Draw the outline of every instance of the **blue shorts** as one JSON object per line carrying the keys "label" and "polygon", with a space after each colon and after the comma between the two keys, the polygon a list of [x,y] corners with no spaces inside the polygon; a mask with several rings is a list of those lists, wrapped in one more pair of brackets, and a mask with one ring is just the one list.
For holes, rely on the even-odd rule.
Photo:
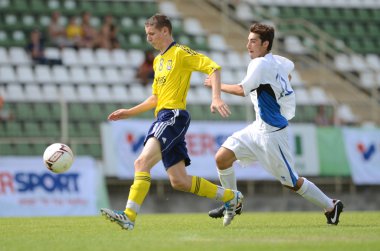
{"label": "blue shorts", "polygon": [[185,166],[190,165],[190,159],[187,152],[186,144],[185,139],[185,135],[187,131],[190,124],[191,119],[189,113],[185,110],[180,110],[176,109],[172,110],[165,109],[160,111],[157,116],[157,118],[150,128],[144,142],[144,145],[150,137],[154,137],[159,140],[161,146],[162,160],[166,170],[167,169],[172,166],[183,160],[185,161]]}

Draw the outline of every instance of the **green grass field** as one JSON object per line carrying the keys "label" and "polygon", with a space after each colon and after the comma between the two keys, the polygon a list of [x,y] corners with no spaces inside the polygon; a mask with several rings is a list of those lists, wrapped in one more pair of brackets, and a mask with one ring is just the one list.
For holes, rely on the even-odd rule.
{"label": "green grass field", "polygon": [[267,251],[271,250],[292,251],[299,250],[310,251],[314,250],[323,251],[330,250],[339,251],[364,250],[373,251],[380,250],[380,212],[342,212],[340,225],[336,226],[326,226],[323,214],[315,212],[288,212],[284,213],[245,213],[241,216],[237,216],[231,225],[223,228],[221,219],[216,220],[208,218],[207,214],[142,214],[138,218],[134,231],[124,231],[117,225],[106,220],[102,216],[96,217],[62,217],[30,218],[0,218],[0,251],[29,250],[48,251],[71,250],[85,251],[104,250],[114,251],[119,250],[177,250],[215,251],[224,250],[260,250]]}

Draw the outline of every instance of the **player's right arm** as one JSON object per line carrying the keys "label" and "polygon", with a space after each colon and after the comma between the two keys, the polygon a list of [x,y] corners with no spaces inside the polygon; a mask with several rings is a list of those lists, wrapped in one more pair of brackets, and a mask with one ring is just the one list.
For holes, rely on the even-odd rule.
{"label": "player's right arm", "polygon": [[[244,96],[244,92],[243,87],[239,84],[227,84],[221,83],[221,91],[227,93],[239,96]],[[205,86],[210,88],[211,86],[211,82],[209,77],[207,77],[204,83]]]}
{"label": "player's right arm", "polygon": [[108,116],[108,120],[110,120],[114,121],[122,119],[126,119],[155,108],[157,104],[157,96],[155,95],[151,95],[151,96],[141,103],[131,108],[127,109],[119,109],[113,112]]}

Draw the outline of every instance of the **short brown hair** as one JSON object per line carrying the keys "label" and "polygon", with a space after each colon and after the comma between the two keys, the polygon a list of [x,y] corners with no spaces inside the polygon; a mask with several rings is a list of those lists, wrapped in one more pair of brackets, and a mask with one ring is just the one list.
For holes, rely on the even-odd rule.
{"label": "short brown hair", "polygon": [[145,26],[153,26],[158,29],[160,30],[164,27],[167,27],[169,31],[170,35],[172,32],[172,26],[171,22],[167,16],[162,14],[158,14],[160,13],[154,15],[145,21]]}
{"label": "short brown hair", "polygon": [[268,41],[269,42],[267,50],[269,51],[271,50],[274,38],[274,29],[272,26],[264,24],[258,23],[256,23],[250,26],[250,32],[254,33],[259,34],[260,38],[262,42]]}

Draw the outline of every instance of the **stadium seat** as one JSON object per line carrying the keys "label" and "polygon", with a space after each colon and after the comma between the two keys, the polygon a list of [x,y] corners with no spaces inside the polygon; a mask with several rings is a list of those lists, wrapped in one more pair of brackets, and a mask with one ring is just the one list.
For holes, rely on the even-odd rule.
{"label": "stadium seat", "polygon": [[70,78],[73,83],[80,84],[89,84],[89,78],[84,68],[80,66],[72,66],[74,67],[70,67]]}
{"label": "stadium seat", "polygon": [[86,119],[87,115],[87,109],[85,105],[86,104],[74,102],[76,103],[70,103],[68,106],[68,114],[70,121],[81,121]]}
{"label": "stadium seat", "polygon": [[35,102],[41,101],[45,99],[44,98],[42,95],[40,87],[36,84],[27,84],[26,86],[25,84],[25,89],[26,101]]}
{"label": "stadium seat", "polygon": [[[51,115],[51,111],[49,108],[49,104],[47,103],[35,102],[34,105],[33,109],[34,113],[33,114],[35,119],[42,122],[51,121],[53,120],[53,117]],[[44,101],[46,100],[41,100]]]}
{"label": "stadium seat", "polygon": [[34,84],[35,82],[35,78],[34,73],[31,66],[26,66],[26,65],[24,66],[20,66],[16,68],[16,78],[19,83]]}
{"label": "stadium seat", "polygon": [[60,98],[57,91],[57,87],[55,85],[51,85],[51,84],[49,85],[42,85],[41,88],[41,95],[43,96],[43,100],[41,101],[50,102],[59,102],[60,100]]}
{"label": "stadium seat", "polygon": [[26,121],[24,124],[24,136],[29,137],[38,137],[42,136],[41,133],[41,129],[38,123],[34,121]]}
{"label": "stadium seat", "polygon": [[24,49],[25,48],[19,47],[11,47],[8,52],[11,63],[15,65],[22,65],[27,64],[27,65],[31,63],[31,60],[29,56]]}
{"label": "stadium seat", "polygon": [[145,57],[143,51],[134,49],[130,49],[128,55],[129,55],[129,59],[131,64],[131,66],[136,68],[140,66],[143,62]]}
{"label": "stadium seat", "polygon": [[34,117],[34,113],[33,108],[30,103],[21,103],[21,102],[16,104],[14,112],[16,117],[18,121],[28,121],[33,119]]}
{"label": "stadium seat", "polygon": [[[104,79],[105,83],[110,84],[119,84],[123,82],[120,75],[119,70],[116,69],[118,68],[112,67],[106,67],[104,71]],[[123,81],[126,82],[128,81]]]}
{"label": "stadium seat", "polygon": [[111,90],[111,94],[113,98],[114,102],[121,102],[125,103],[129,102],[129,96],[126,87],[123,85],[114,85]]}
{"label": "stadium seat", "polygon": [[151,92],[150,93],[150,89],[144,87],[139,84],[132,84],[129,88],[128,102],[129,101],[133,103],[139,103],[141,102],[150,96]]}
{"label": "stadium seat", "polygon": [[78,65],[79,63],[77,52],[72,48],[68,48],[66,47],[62,49],[62,60],[65,65],[71,66]]}
{"label": "stadium seat", "polygon": [[50,67],[45,65],[36,65],[34,71],[35,69],[35,79],[37,83],[47,84],[51,84],[53,81],[51,71],[50,72]]}
{"label": "stadium seat", "polygon": [[0,47],[0,65],[4,65],[9,64],[9,61],[7,49],[4,47]]}
{"label": "stadium seat", "polygon": [[120,72],[120,76],[122,83],[126,83],[131,84],[136,82],[136,70],[135,70],[132,68],[123,68]]}
{"label": "stadium seat", "polygon": [[46,48],[44,53],[45,53],[46,58],[53,59],[61,59],[61,53],[59,49],[55,47],[48,47]]}
{"label": "stadium seat", "polygon": [[106,49],[105,49],[100,48],[95,50],[95,61],[97,65],[102,66],[107,66],[112,65],[112,61],[110,53],[110,51]]}
{"label": "stadium seat", "polygon": [[124,67],[129,66],[130,62],[130,61],[125,50],[121,49],[113,49],[111,53],[111,57],[113,64],[117,65],[115,66]]}
{"label": "stadium seat", "polygon": [[0,82],[2,83],[6,83],[15,82],[16,80],[16,75],[14,70],[13,67],[7,65],[3,65],[1,66],[0,67]]}
{"label": "stadium seat", "polygon": [[166,15],[171,18],[180,18],[182,15],[177,9],[175,4],[173,2],[165,1],[159,3],[159,9],[160,13],[162,13]]}
{"label": "stadium seat", "polygon": [[96,101],[101,102],[111,102],[113,101],[113,97],[111,92],[110,87],[109,87],[105,85],[99,85],[94,87],[94,93]]}
{"label": "stadium seat", "polygon": [[83,66],[90,66],[96,64],[96,62],[94,54],[92,49],[88,48],[80,48],[78,52],[78,63]]}
{"label": "stadium seat", "polygon": [[20,85],[16,83],[8,83],[6,94],[3,96],[7,97],[7,99],[8,101],[23,102],[26,100],[26,96],[24,90],[21,85]]}
{"label": "stadium seat", "polygon": [[56,65],[52,67],[52,78],[55,83],[62,84],[67,84],[72,82],[71,78],[68,71],[66,67],[61,65]]}
{"label": "stadium seat", "polygon": [[368,53],[365,57],[366,62],[369,67],[370,68],[376,71],[380,71],[380,58],[377,54],[371,53],[369,55]]}
{"label": "stadium seat", "polygon": [[105,84],[105,82],[103,70],[102,71],[99,67],[93,66],[87,69],[88,82],[92,84]]}
{"label": "stadium seat", "polygon": [[79,85],[77,91],[78,97],[78,101],[83,102],[95,102],[96,99],[95,98],[94,92],[92,87],[88,85]]}
{"label": "stadium seat", "polygon": [[59,124],[55,122],[44,121],[41,125],[42,133],[43,136],[48,137],[53,137],[57,138],[60,137],[61,133],[61,129]]}
{"label": "stadium seat", "polygon": [[59,87],[59,96],[63,98],[65,101],[69,102],[78,101],[78,98],[77,93],[74,87],[75,86],[63,85]]}
{"label": "stadium seat", "polygon": [[209,48],[214,49],[212,50],[227,51],[229,48],[226,42],[225,43],[224,37],[218,34],[209,34],[208,39],[208,44]]}
{"label": "stadium seat", "polygon": [[190,35],[204,35],[205,33],[205,32],[199,20],[195,18],[189,17],[190,18],[185,18],[183,22],[183,28],[186,33]]}
{"label": "stadium seat", "polygon": [[303,88],[298,88],[295,92],[296,102],[297,104],[302,105],[306,105],[310,104],[312,99],[307,90]]}
{"label": "stadium seat", "polygon": [[369,89],[375,86],[376,86],[375,74],[373,72],[367,71],[363,71],[361,72],[360,73],[360,82],[361,86],[367,89]]}
{"label": "stadium seat", "polygon": [[313,86],[315,87],[311,87],[309,91],[310,97],[312,98],[311,102],[314,104],[321,105],[326,105],[330,103],[330,101],[328,97],[324,91],[321,87],[319,87]]}
{"label": "stadium seat", "polygon": [[23,136],[23,131],[22,124],[21,122],[11,121],[12,122],[7,122],[5,128],[6,126],[6,135],[9,137],[19,137]]}

